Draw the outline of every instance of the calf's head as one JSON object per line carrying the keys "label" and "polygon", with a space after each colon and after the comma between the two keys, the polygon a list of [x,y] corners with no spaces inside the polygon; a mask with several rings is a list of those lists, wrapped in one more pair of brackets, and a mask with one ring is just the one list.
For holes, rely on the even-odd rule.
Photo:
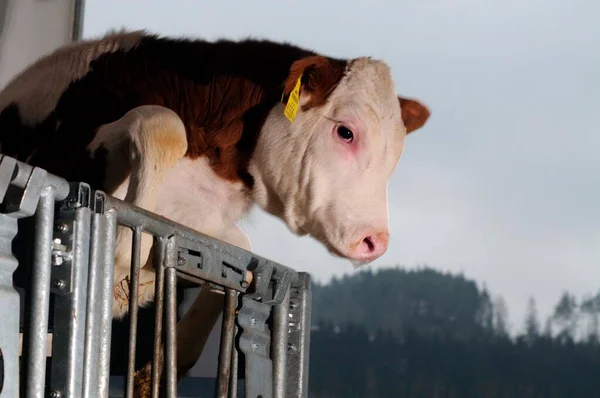
{"label": "calf's head", "polygon": [[[282,219],[295,234],[302,235],[309,234],[324,244],[331,253],[361,263],[370,262],[386,252],[389,238],[388,205],[387,187],[389,179],[399,160],[404,148],[406,135],[423,126],[429,116],[428,109],[417,101],[400,97],[396,93],[389,67],[382,62],[365,57],[346,62],[315,56],[296,61],[292,66],[283,91],[283,101],[271,110],[262,128],[250,166],[255,182],[253,195],[258,204],[268,212]],[[300,77],[299,108],[292,122],[284,114],[285,104]]]}

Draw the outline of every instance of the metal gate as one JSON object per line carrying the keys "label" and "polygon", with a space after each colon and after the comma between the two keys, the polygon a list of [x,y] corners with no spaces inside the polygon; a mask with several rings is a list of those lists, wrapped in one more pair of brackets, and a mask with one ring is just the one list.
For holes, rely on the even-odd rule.
{"label": "metal gate", "polygon": [[[238,397],[238,367],[244,368],[244,396],[248,398],[307,397],[311,296],[309,276],[197,232],[92,189],[84,183],[73,183],[0,154],[0,355],[0,397],[108,397],[115,243],[117,224],[132,229],[131,293],[129,297],[129,343],[127,375],[124,389],[127,397],[132,396],[137,334],[140,248],[142,233],[153,235],[156,273],[152,397],[158,397],[160,379],[156,374],[160,358],[164,357],[164,384],[167,397],[177,397],[176,352],[176,288],[179,277],[198,283],[209,283],[224,292],[225,300],[215,397]],[[24,305],[13,283],[13,273],[26,265],[30,266]],[[14,251],[15,237],[24,238],[27,255]],[[26,233],[18,228],[27,220],[31,220],[31,233]],[[247,270],[252,272],[254,282],[249,286],[245,278]],[[48,344],[49,319],[53,320],[51,344]],[[22,356],[19,352],[20,323],[22,327]],[[20,304],[25,315],[20,319]]]}

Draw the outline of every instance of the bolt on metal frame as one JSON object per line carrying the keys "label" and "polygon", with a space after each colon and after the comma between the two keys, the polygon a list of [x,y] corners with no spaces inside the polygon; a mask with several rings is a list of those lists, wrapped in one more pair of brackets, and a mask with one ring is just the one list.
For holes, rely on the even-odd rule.
{"label": "bolt on metal frame", "polygon": [[[245,398],[307,398],[310,333],[311,282],[308,274],[299,272],[208,236],[90,188],[86,183],[70,183],[45,171],[0,154],[0,324],[0,398],[24,396],[29,398],[108,397],[116,225],[132,228],[131,292],[129,296],[130,334],[125,396],[132,397],[136,344],[141,236],[145,233],[153,236],[156,275],[155,292],[156,305],[152,377],[152,396],[158,398],[162,383],[167,397],[177,397],[176,353],[176,332],[177,312],[176,292],[178,276],[199,284],[208,283],[224,292],[225,298],[215,396],[221,398],[238,397],[237,373],[240,366],[244,367]],[[18,220],[34,216],[30,286],[28,290],[23,325],[23,352],[20,359],[18,350],[20,297],[13,285],[13,274],[24,260],[15,257],[12,244],[18,233]],[[47,343],[50,308],[53,312],[50,371],[47,376]],[[157,374],[163,345],[165,350],[162,382]],[[254,273],[251,287],[246,281],[246,270]]]}

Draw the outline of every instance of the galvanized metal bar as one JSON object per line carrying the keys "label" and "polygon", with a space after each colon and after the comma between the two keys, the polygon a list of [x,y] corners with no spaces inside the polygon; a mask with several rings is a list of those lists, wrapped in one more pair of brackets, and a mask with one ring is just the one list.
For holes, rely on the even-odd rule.
{"label": "galvanized metal bar", "polygon": [[133,398],[134,388],[135,363],[136,351],[136,344],[138,317],[139,274],[140,270],[141,243],[142,235],[142,229],[139,227],[133,229],[132,249],[130,275],[129,298],[129,315],[130,319],[128,363],[127,371],[126,390],[126,398]]}
{"label": "galvanized metal bar", "polygon": [[189,228],[180,225],[168,219],[150,212],[146,210],[113,197],[107,196],[107,207],[115,209],[118,213],[118,221],[120,225],[127,226],[133,228],[143,225],[146,232],[155,236],[160,237],[167,238],[173,235],[177,232],[182,235],[199,236],[201,234]]}
{"label": "galvanized metal bar", "polygon": [[102,267],[105,262],[104,257],[105,252],[102,246],[105,242],[105,231],[106,227],[104,215],[96,213],[92,214],[91,233],[90,264],[89,270],[88,285],[87,317],[86,322],[85,348],[83,374],[83,398],[93,398],[98,397],[98,393],[95,388],[98,384],[98,380],[99,374],[97,370],[100,348],[100,336],[102,331],[100,326],[102,292],[100,288],[102,284]]}
{"label": "galvanized metal bar", "polygon": [[[236,246],[231,245],[202,233],[136,206],[113,197],[107,196],[107,208],[114,208],[118,213],[118,221],[120,225],[127,226],[131,228],[143,226],[145,232],[158,237],[169,238],[174,235],[198,242],[202,243],[218,252],[225,251],[235,257],[242,258],[247,261],[256,256],[252,253]],[[287,268],[281,265],[280,267]]]}
{"label": "galvanized metal bar", "polygon": [[104,251],[102,268],[101,273],[101,283],[99,287],[101,294],[100,318],[99,321],[101,333],[99,338],[98,375],[97,397],[108,397],[110,376],[110,352],[112,323],[114,268],[117,218],[117,216],[114,210],[109,210],[104,213],[105,222],[104,237]]}
{"label": "galvanized metal bar", "polygon": [[239,339],[240,349],[244,354],[245,360],[245,379],[246,397],[254,397],[273,398],[273,388],[272,377],[273,373],[272,362],[270,358],[270,332],[265,322],[269,317],[272,307],[255,300],[248,295],[244,295],[238,317],[238,322],[243,331]]}
{"label": "galvanized metal bar", "polygon": [[[20,338],[19,329],[20,305],[20,297],[13,285],[13,275],[18,267],[18,260],[13,254],[12,246],[13,240],[16,236],[18,231],[17,217],[0,214],[0,303],[0,317],[3,321],[3,326],[0,330],[0,354],[2,365],[2,390],[5,395],[11,397],[20,397],[19,384],[19,356],[18,347]],[[2,156],[0,160],[0,202],[4,202],[16,167],[16,159]]]}
{"label": "galvanized metal bar", "polygon": [[217,241],[211,242],[207,240],[178,236],[178,260],[177,265],[178,275],[183,276],[189,276],[197,281],[201,280],[206,281],[228,288],[240,291],[244,291],[247,286],[244,279],[248,266],[252,260],[250,253],[241,254],[232,252],[226,244]]}
{"label": "galvanized metal bar", "polygon": [[166,240],[162,238],[155,238],[156,251],[155,262],[155,271],[156,275],[155,280],[155,322],[152,371],[151,379],[152,387],[152,398],[159,398],[161,375],[160,369],[163,368],[162,364],[164,356],[160,354],[163,350],[162,344],[163,322],[164,300],[164,283],[166,247]]}
{"label": "galvanized metal bar", "polygon": [[165,289],[166,301],[165,309],[166,313],[166,352],[165,359],[166,389],[167,397],[177,397],[177,349],[176,345],[177,335],[176,327],[177,319],[177,301],[176,296],[177,278],[175,266],[176,264],[176,242],[175,238],[170,238],[167,247],[167,261],[165,273],[166,279],[166,285]]}
{"label": "galvanized metal bar", "polygon": [[73,18],[72,37],[72,41],[75,42],[79,41],[82,37],[83,33],[84,7],[85,0],[75,0],[74,5]]}
{"label": "galvanized metal bar", "polygon": [[[55,294],[52,352],[51,386],[53,393],[65,398],[82,397],[84,352],[85,347],[87,294],[90,248],[91,209],[84,207],[63,209],[60,213],[60,219],[74,219],[72,226],[72,252],[70,264],[71,290],[62,294]],[[62,286],[68,286],[68,282],[56,278],[53,285],[59,290],[67,290]],[[53,266],[54,270],[60,267],[70,267],[66,264]]]}
{"label": "galvanized metal bar", "polygon": [[31,297],[30,319],[29,330],[25,331],[28,338],[28,354],[25,364],[27,368],[26,387],[27,391],[26,398],[44,398],[46,364],[46,341],[47,337],[50,293],[51,259],[55,198],[53,188],[46,187],[42,191],[35,217],[35,224],[33,254],[33,261],[31,290],[29,293]]}
{"label": "galvanized metal bar", "polygon": [[229,380],[229,385],[228,398],[237,398],[238,394],[238,369],[239,353],[235,341],[238,331],[238,329],[234,322],[234,340],[232,345],[231,364],[231,370]]}
{"label": "galvanized metal bar", "polygon": [[229,385],[229,378],[231,374],[231,358],[234,338],[235,316],[237,297],[237,292],[232,289],[225,289],[225,302],[222,323],[220,347],[218,362],[217,387],[216,394],[216,398],[227,398],[227,393]]}
{"label": "galvanized metal bar", "polygon": [[300,272],[292,282],[289,307],[290,311],[289,328],[288,357],[288,374],[287,378],[288,382],[286,396],[292,398],[304,398],[308,397],[309,354],[310,347],[311,311],[311,279],[308,273]]}
{"label": "galvanized metal bar", "polygon": [[286,398],[287,368],[288,329],[289,317],[290,289],[286,288],[285,295],[281,304],[275,305],[273,309],[273,329],[272,334],[271,357],[273,361],[273,370],[274,398]]}
{"label": "galvanized metal bar", "polygon": [[0,317],[2,321],[2,327],[0,331],[0,360],[3,373],[1,383],[3,396],[10,397],[19,397],[19,355],[18,351],[19,333],[20,298],[18,292],[13,286],[13,274],[19,263],[12,253],[12,242],[18,231],[17,219],[1,214],[0,219],[0,303]]}

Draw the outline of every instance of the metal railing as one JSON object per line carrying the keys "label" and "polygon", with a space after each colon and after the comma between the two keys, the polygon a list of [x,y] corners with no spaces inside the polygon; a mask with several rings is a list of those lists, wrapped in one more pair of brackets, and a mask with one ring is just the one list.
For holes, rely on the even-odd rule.
{"label": "metal railing", "polygon": [[[156,277],[152,396],[158,397],[162,380],[166,397],[177,397],[177,377],[176,370],[177,312],[176,291],[178,278],[209,284],[224,292],[225,298],[215,396],[225,398],[238,396],[238,368],[244,369],[245,398],[307,397],[311,296],[309,276],[210,237],[92,189],[84,183],[72,183],[6,156],[0,155],[0,347],[0,397],[109,397],[110,355],[116,233],[118,224],[132,229],[132,242],[129,305],[130,330],[128,362],[125,389],[127,398],[132,396],[135,366],[141,234],[153,235]],[[12,279],[19,271],[28,278],[21,320],[19,312],[21,300]],[[23,334],[23,348],[21,357],[18,350],[20,326]],[[156,371],[164,356],[163,379]],[[49,319],[51,324],[51,353],[48,354]],[[245,280],[247,270],[254,276],[251,286]],[[33,220],[28,230],[26,220]]]}

